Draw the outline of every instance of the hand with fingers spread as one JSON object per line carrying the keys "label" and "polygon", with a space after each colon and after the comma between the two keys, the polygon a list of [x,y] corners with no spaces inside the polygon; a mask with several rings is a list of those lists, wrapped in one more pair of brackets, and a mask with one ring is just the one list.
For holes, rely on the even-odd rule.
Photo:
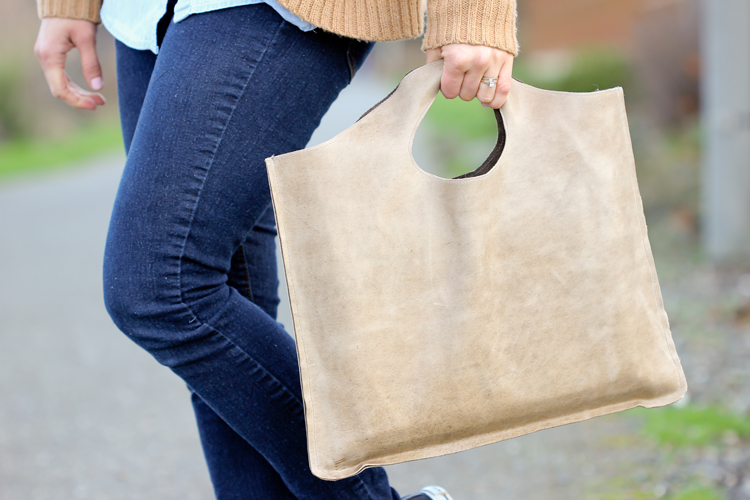
{"label": "hand with fingers spread", "polygon": [[501,49],[477,45],[461,44],[450,44],[437,48],[427,50],[427,64],[444,58],[445,64],[440,87],[443,94],[446,98],[451,99],[458,97],[465,101],[469,101],[476,97],[484,106],[499,109],[505,101],[510,91],[512,70],[514,55]]}
{"label": "hand with fingers spread", "polygon": [[54,18],[43,18],[34,49],[35,53],[41,64],[52,95],[64,101],[71,106],[80,109],[94,110],[105,103],[103,95],[97,92],[92,92],[83,89],[70,79],[65,70],[66,53],[75,47],[80,51],[83,73],[90,87],[96,91],[101,90],[103,85],[101,70],[95,48],[96,25],[90,21],[74,19]]}

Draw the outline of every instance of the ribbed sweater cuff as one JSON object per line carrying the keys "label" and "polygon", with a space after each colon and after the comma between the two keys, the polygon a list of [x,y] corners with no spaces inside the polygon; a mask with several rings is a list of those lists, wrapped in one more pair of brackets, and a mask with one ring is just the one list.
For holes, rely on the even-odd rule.
{"label": "ribbed sweater cuff", "polygon": [[516,37],[516,0],[427,0],[427,27],[422,46],[423,50],[435,48],[454,43],[464,43],[499,48],[515,55],[519,52]]}
{"label": "ribbed sweater cuff", "polygon": [[100,23],[99,11],[101,6],[102,0],[37,0],[37,7],[39,18],[51,17],[55,17],[87,20],[96,23]]}

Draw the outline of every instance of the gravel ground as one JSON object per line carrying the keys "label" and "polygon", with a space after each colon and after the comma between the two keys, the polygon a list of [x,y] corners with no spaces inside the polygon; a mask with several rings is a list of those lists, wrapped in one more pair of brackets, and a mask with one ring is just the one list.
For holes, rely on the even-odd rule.
{"label": "gravel ground", "polygon": [[[34,179],[27,178],[0,186],[0,457],[0,500],[119,499],[213,499],[185,386],[177,378],[119,333],[106,315],[101,298],[100,268],[108,217],[123,158],[116,156],[95,161],[74,170]],[[728,435],[725,446],[685,451],[664,449],[645,439],[639,431],[640,418],[626,415],[604,417],[537,433],[455,455],[388,467],[393,484],[404,494],[431,483],[444,484],[458,500],[510,500],[659,498],[693,482],[718,485],[734,500],[750,499],[750,450],[747,442]],[[697,266],[664,284],[664,296],[688,379],[692,402],[721,404],[746,414],[750,408],[750,330],[745,319],[742,270],[721,271]],[[355,85],[340,101],[315,140],[335,135],[389,89]],[[415,146],[417,161],[424,166],[430,159]],[[289,326],[288,308],[279,319]]]}

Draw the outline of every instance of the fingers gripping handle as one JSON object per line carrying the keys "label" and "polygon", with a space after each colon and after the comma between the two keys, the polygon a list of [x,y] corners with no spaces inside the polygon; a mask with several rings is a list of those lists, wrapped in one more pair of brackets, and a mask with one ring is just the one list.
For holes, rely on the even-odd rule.
{"label": "fingers gripping handle", "polygon": [[[396,89],[365,113],[360,120],[371,114],[371,123],[379,129],[377,133],[390,135],[389,143],[400,142],[406,142],[410,145],[417,127],[438,94],[445,61],[441,59],[427,65],[414,69],[405,76]],[[487,159],[480,167],[473,171],[458,177],[463,178],[478,176],[488,172],[497,162],[503,149],[505,141],[505,133],[502,116],[498,110],[494,110],[498,126],[498,139],[494,149]]]}

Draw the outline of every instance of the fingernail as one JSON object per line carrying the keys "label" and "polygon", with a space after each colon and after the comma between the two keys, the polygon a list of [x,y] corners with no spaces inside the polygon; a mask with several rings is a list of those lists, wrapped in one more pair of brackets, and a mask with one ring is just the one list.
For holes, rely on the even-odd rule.
{"label": "fingernail", "polygon": [[103,81],[102,77],[94,77],[96,78],[92,79],[91,84],[92,89],[97,91],[102,89],[103,85]]}
{"label": "fingernail", "polygon": [[485,107],[489,107],[491,106],[487,103],[482,103],[482,106]]}

